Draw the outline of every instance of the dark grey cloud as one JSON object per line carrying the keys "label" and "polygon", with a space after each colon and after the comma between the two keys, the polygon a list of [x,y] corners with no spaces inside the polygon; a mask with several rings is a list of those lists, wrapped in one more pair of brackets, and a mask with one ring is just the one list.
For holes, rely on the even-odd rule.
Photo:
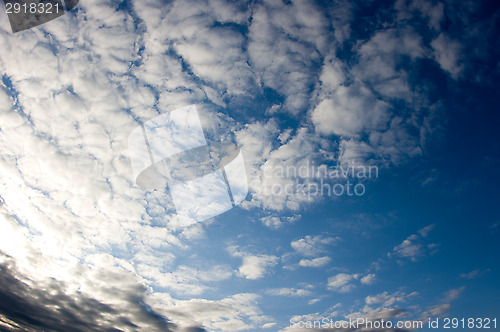
{"label": "dark grey cloud", "polygon": [[148,306],[142,299],[142,293],[127,294],[130,301],[125,308],[116,308],[111,305],[100,302],[81,293],[67,295],[64,284],[53,279],[42,282],[32,280],[25,277],[17,268],[14,260],[0,252],[0,285],[0,331],[76,331],[135,331],[145,329],[149,331],[206,331],[199,327],[192,327],[185,329],[180,329]]}

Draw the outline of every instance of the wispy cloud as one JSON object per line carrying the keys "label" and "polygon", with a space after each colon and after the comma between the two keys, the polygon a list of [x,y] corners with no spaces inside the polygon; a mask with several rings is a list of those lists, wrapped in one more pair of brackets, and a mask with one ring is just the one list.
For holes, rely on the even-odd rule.
{"label": "wispy cloud", "polygon": [[433,225],[429,225],[419,230],[418,234],[414,234],[410,236],[400,244],[395,247],[392,252],[388,253],[389,257],[395,256],[401,258],[406,258],[412,261],[417,261],[421,257],[428,253],[434,253],[437,249],[438,245],[430,243],[430,244],[425,243],[425,239],[435,226]]}
{"label": "wispy cloud", "polygon": [[478,270],[474,270],[467,273],[464,273],[459,275],[459,278],[464,279],[472,280],[480,277],[491,270],[487,269],[489,270],[482,270],[476,269]]}
{"label": "wispy cloud", "polygon": [[297,297],[308,296],[312,294],[312,292],[308,290],[304,289],[286,288],[278,288],[276,289],[271,289],[267,291],[268,294],[278,296],[286,296]]}
{"label": "wispy cloud", "polygon": [[312,259],[302,259],[300,260],[299,265],[305,267],[322,267],[328,264],[331,260],[331,258],[327,256],[323,256],[325,257],[320,257]]}

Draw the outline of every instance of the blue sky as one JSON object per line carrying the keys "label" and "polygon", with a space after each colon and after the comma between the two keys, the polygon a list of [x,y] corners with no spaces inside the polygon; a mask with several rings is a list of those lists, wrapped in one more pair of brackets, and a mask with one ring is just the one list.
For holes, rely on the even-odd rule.
{"label": "blue sky", "polygon": [[[130,331],[304,331],[303,322],[356,318],[423,321],[440,318],[500,318],[499,255],[500,216],[498,212],[500,156],[496,86],[500,77],[499,52],[500,9],[495,1],[442,1],[420,0],[376,1],[165,1],[159,0],[81,1],[73,11],[35,28],[13,34],[5,12],[0,13],[0,243],[0,327],[5,330],[100,331],[112,329]],[[214,218],[185,227],[179,224],[169,188],[151,190],[135,184],[127,136],[139,125],[160,115],[188,105],[196,105],[208,144],[220,142],[237,145],[244,157],[249,193],[242,204]],[[332,170],[378,170],[369,176],[285,176],[277,171],[310,169],[316,167]],[[315,194],[320,187],[344,190],[342,195]],[[363,190],[349,196],[346,191],[349,184]]]}

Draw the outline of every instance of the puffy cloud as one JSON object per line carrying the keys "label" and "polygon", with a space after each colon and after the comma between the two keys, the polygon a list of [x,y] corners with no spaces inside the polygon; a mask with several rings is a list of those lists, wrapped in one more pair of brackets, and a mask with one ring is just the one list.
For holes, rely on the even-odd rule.
{"label": "puffy cloud", "polygon": [[284,6],[280,2],[267,1],[255,7],[252,18],[252,23],[249,28],[249,37],[248,52],[250,56],[250,61],[265,86],[275,90],[285,98],[285,110],[294,114],[306,111],[308,107],[307,103],[311,92],[310,86],[315,83],[314,78],[315,64],[320,61],[320,51],[327,46],[324,32],[326,31],[326,17],[316,5],[306,1],[296,1]]}
{"label": "puffy cloud", "polygon": [[353,290],[357,285],[357,281],[364,285],[372,285],[375,281],[376,275],[371,273],[366,275],[358,274],[354,274],[340,273],[336,275],[328,278],[327,285],[327,289],[341,293],[347,293]]}
{"label": "puffy cloud", "polygon": [[272,216],[267,216],[260,219],[263,224],[268,228],[276,230],[281,228],[285,225],[293,223],[302,217],[300,215],[296,215],[288,217],[281,217],[270,215]]}
{"label": "puffy cloud", "polygon": [[174,41],[174,48],[189,66],[193,73],[203,79],[207,80],[216,91],[226,91],[230,94],[244,94],[257,89],[256,78],[247,64],[248,60],[246,54],[242,53],[245,39],[237,30],[221,27],[204,30],[186,40]]}
{"label": "puffy cloud", "polygon": [[[338,140],[340,150],[339,163],[376,164],[387,166],[400,163],[409,157],[421,154],[426,142],[439,127],[439,108],[430,104],[427,100],[427,96],[421,92],[426,88],[416,85],[413,75],[419,60],[430,56],[430,52],[426,46],[421,35],[411,28],[386,29],[378,31],[366,40],[358,40],[354,47],[356,52],[352,54],[353,61],[348,69],[336,56],[328,54],[323,61],[321,74],[313,95],[310,112],[311,120],[318,134],[341,136]],[[434,124],[428,130],[421,130],[429,121]],[[416,114],[423,114],[423,118],[415,119]],[[410,134],[420,132],[420,135]]]}
{"label": "puffy cloud", "polygon": [[323,252],[325,252],[327,247],[335,244],[341,239],[337,237],[336,238],[332,237],[327,237],[320,235],[313,236],[307,235],[306,237],[291,242],[291,247],[298,253],[305,256],[312,257]]}
{"label": "puffy cloud", "polygon": [[331,260],[331,258],[326,256],[322,257],[320,257],[312,259],[301,259],[299,263],[300,266],[307,267],[322,267],[328,264]]}
{"label": "puffy cloud", "polygon": [[373,96],[369,90],[362,86],[354,85],[356,86],[339,87],[333,94],[331,99],[326,99],[321,102],[312,113],[312,120],[319,132],[323,134],[351,137],[360,135],[362,132],[379,129],[384,129],[388,120],[387,109],[387,104]]}
{"label": "puffy cloud", "polygon": [[366,285],[370,285],[374,283],[376,279],[376,275],[374,274],[369,274],[367,275],[362,277],[360,280],[361,283]]}
{"label": "puffy cloud", "polygon": [[7,113],[8,110],[12,107],[13,103],[13,102],[10,97],[6,90],[6,87],[2,84],[0,84],[0,104],[1,106],[0,111],[3,113]]}
{"label": "puffy cloud", "polygon": [[[450,302],[456,299],[464,289],[460,288],[445,292],[439,300],[440,304],[436,305],[432,305],[424,309],[419,305],[414,302],[420,298],[420,294],[416,292],[407,293],[402,291],[390,292],[386,291],[373,295],[365,296],[364,301],[360,301],[348,310],[343,309],[341,302],[335,305],[322,312],[298,315],[293,316],[290,321],[295,322],[281,331],[303,331],[312,329],[303,325],[307,322],[323,322],[322,319],[331,319],[334,321],[340,321],[344,320],[348,322],[360,318],[371,321],[382,320],[390,320],[407,321],[417,327],[420,322],[426,322],[430,318],[442,315],[448,311],[450,307]],[[331,278],[332,283],[337,287],[348,286],[352,286],[351,282],[360,276],[342,273]],[[351,331],[373,331],[368,325],[363,325]],[[333,331],[345,331],[345,329],[336,329],[333,327],[325,327],[323,324],[324,330]],[[399,329],[385,329],[388,331],[411,331],[416,328]]]}
{"label": "puffy cloud", "polygon": [[239,270],[240,275],[248,279],[258,279],[262,278],[267,271],[267,269],[275,265],[278,261],[278,257],[269,255],[251,255],[243,257],[243,263]]}
{"label": "puffy cloud", "polygon": [[465,66],[461,62],[461,49],[462,47],[460,43],[452,39],[444,33],[442,33],[430,43],[434,51],[434,59],[438,62],[442,69],[449,73],[455,79],[459,77]]}
{"label": "puffy cloud", "polygon": [[[149,192],[133,185],[126,136],[143,121],[180,106],[197,103],[210,112],[203,123],[212,129],[228,126],[232,116],[239,122],[230,128],[243,151],[252,180],[277,165],[297,167],[313,160],[372,162],[382,159],[395,163],[423,152],[425,128],[435,128],[424,95],[416,93],[410,67],[420,58],[432,56],[454,78],[465,72],[464,46],[452,35],[431,33],[432,43],[427,50],[424,41],[412,28],[379,30],[362,40],[347,40],[351,35],[352,4],[342,1],[330,2],[324,10],[307,1],[250,3],[218,0],[182,1],[140,0],[120,5],[115,1],[82,1],[78,11],[31,30],[11,35],[4,12],[0,12],[0,69],[3,74],[0,86],[1,205],[0,248],[15,258],[19,269],[33,283],[32,289],[7,276],[17,296],[5,295],[17,309],[20,302],[31,312],[44,312],[45,317],[37,317],[39,325],[25,328],[43,328],[58,314],[54,310],[33,308],[34,303],[48,302],[61,309],[74,300],[62,294],[73,294],[82,304],[82,310],[71,311],[77,325],[82,323],[81,311],[105,328],[113,326],[147,330],[175,328],[150,313],[159,312],[187,327],[204,324],[209,330],[235,330],[275,326],[258,308],[256,294],[237,294],[218,300],[193,299],[185,302],[157,292],[159,286],[180,294],[199,295],[235,274],[227,265],[192,266],[185,263],[174,265],[178,251],[187,250],[195,239],[203,238],[203,226],[197,225],[179,232],[172,217],[173,207],[167,193]],[[271,185],[287,186],[293,179],[271,177],[251,184],[252,196],[244,208],[257,207],[274,211],[299,210],[313,199],[297,194],[266,195],[262,188]],[[328,264],[329,257],[317,257],[338,240],[314,235],[291,242],[295,252],[306,257],[298,265],[319,267]],[[247,279],[260,279],[279,262],[278,256],[236,252],[232,255],[243,259],[238,274]],[[406,2],[410,11],[419,11],[436,32],[442,19],[442,5],[420,0]],[[430,248],[422,243],[425,229],[393,249],[392,255],[413,259]],[[333,288],[351,287],[356,279],[368,285],[372,275],[348,275],[351,279],[342,285],[346,277],[330,280]],[[278,228],[293,220],[274,214],[261,220],[269,228]],[[281,111],[294,115],[299,128],[282,127]],[[351,59],[338,59],[337,50],[346,42],[355,53],[340,52]],[[112,316],[102,318],[87,303],[95,305]],[[45,287],[56,290],[56,298],[36,290]],[[408,102],[402,109],[393,110],[393,100]],[[45,285],[48,276],[65,283],[60,285]],[[241,105],[253,105],[249,116],[239,109]],[[150,308],[144,307],[145,289],[153,293],[147,297]],[[67,330],[76,328],[68,320]],[[331,140],[332,135],[345,137]],[[255,120],[254,114],[265,116]]]}
{"label": "puffy cloud", "polygon": [[262,223],[268,227],[269,228],[274,229],[278,229],[282,227],[283,225],[281,218],[274,216],[267,216],[269,217],[265,217],[261,218]]}
{"label": "puffy cloud", "polygon": [[[259,123],[249,124],[235,133],[236,139],[248,161],[247,172],[249,180],[249,187],[252,194],[250,201],[242,205],[246,208],[259,207],[279,212],[286,210],[298,211],[304,203],[313,201],[317,198],[302,191],[301,187],[297,185],[298,177],[294,175],[290,175],[285,172],[279,172],[283,169],[291,169],[296,171],[302,167],[307,167],[326,153],[325,148],[329,146],[315,135],[307,127],[295,129],[295,135],[289,137],[285,144],[277,144],[280,134],[278,121],[272,120],[266,123]],[[316,179],[302,179],[314,183]]]}
{"label": "puffy cloud", "polygon": [[[161,193],[149,192],[134,186],[128,157],[127,136],[143,119],[149,119],[174,106],[207,99],[208,87],[199,88],[190,74],[184,71],[182,60],[175,55],[165,55],[166,49],[152,28],[147,34],[142,28],[153,23],[154,1],[137,2],[137,9],[144,3],[148,20],[138,25],[133,7],[117,10],[113,2],[89,2],[81,4],[78,14],[64,16],[39,28],[14,35],[1,31],[0,65],[4,74],[0,86],[1,147],[3,152],[0,162],[4,175],[0,184],[2,195],[2,249],[7,250],[27,274],[38,278],[53,277],[75,288],[86,289],[104,303],[116,300],[140,307],[141,296],[117,299],[118,288],[165,287],[183,294],[201,293],[220,281],[232,277],[232,270],[219,264],[203,270],[181,265],[176,270],[171,267],[176,257],[171,251],[187,248],[186,241],[199,236],[199,227],[192,227],[179,235],[171,225],[172,205],[168,196]],[[225,9],[217,11],[217,20],[236,19],[232,13]],[[133,277],[126,286],[120,279],[123,275],[114,270],[127,270]],[[215,53],[217,46],[214,34],[206,33],[215,44],[205,46]],[[193,70],[202,77],[202,72],[193,59]],[[214,13],[220,2],[210,1]],[[237,92],[238,86],[236,82],[227,88]],[[168,6],[161,5],[160,17]],[[179,45],[188,37],[179,36]],[[220,88],[214,80],[213,87]],[[207,80],[215,79],[208,74]],[[241,37],[232,40],[241,42]],[[115,283],[117,288],[107,285]]]}
{"label": "puffy cloud", "polygon": [[207,283],[212,284],[221,281],[229,279],[233,276],[233,272],[229,267],[224,265],[212,266],[199,269],[182,265],[172,272],[164,272],[161,268],[155,267],[150,264],[145,264],[143,263],[138,266],[138,273],[147,278],[152,280],[154,285],[164,288],[168,288],[176,293],[183,295],[200,295],[211,288]]}
{"label": "puffy cloud", "polygon": [[422,244],[414,242],[418,238],[414,235],[409,237],[399,245],[394,248],[394,252],[398,255],[402,257],[407,257],[413,260],[416,260],[416,257],[420,256],[424,253],[422,252],[423,248]]}
{"label": "puffy cloud", "polygon": [[254,255],[243,251],[239,251],[237,247],[229,247],[228,250],[232,256],[237,257],[242,257],[243,262],[239,269],[238,268],[239,275],[247,279],[255,280],[261,278],[270,271],[267,271],[278,263],[279,257],[271,255]]}

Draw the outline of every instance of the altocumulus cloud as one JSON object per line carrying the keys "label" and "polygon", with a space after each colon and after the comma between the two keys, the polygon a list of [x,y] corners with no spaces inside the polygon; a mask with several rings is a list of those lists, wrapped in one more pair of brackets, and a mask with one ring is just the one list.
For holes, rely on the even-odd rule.
{"label": "altocumulus cloud", "polygon": [[[417,81],[417,67],[430,61],[453,81],[470,75],[469,63],[488,57],[492,33],[480,37],[476,30],[463,35],[442,29],[445,18],[466,22],[461,13],[445,12],[444,6],[424,1],[398,1],[378,18],[386,29],[369,28],[370,34],[363,33],[354,25],[357,6],[343,1],[330,1],[325,8],[312,1],[183,1],[139,0],[127,2],[89,0],[80,2],[78,10],[39,27],[13,35],[3,12],[0,21],[0,138],[1,198],[0,248],[5,254],[2,259],[0,314],[5,329],[87,330],[237,330],[274,326],[274,321],[260,310],[258,293],[237,293],[210,300],[203,298],[203,294],[237,275],[250,280],[261,279],[278,265],[277,253],[256,254],[235,250],[232,255],[242,260],[240,266],[226,266],[214,261],[200,267],[177,265],[178,253],[193,247],[194,241],[203,237],[202,226],[178,230],[170,197],[134,186],[128,157],[127,136],[141,122],[178,107],[197,103],[208,137],[221,128],[232,134],[244,153],[250,179],[258,178],[267,167],[323,162],[373,164],[389,167],[425,153],[426,145],[442,127],[440,100],[428,96],[426,87]],[[297,211],[312,201],[298,194],[268,196],[260,188],[265,185],[287,186],[292,179],[268,178],[250,183],[251,197],[243,204],[246,209],[264,208],[272,212]],[[332,238],[307,236],[291,243],[295,252],[303,256],[300,267],[322,267],[331,261],[323,253],[323,247],[336,243]],[[423,234],[410,237],[391,253],[410,260],[423,254],[420,241],[427,236]],[[348,287],[362,275],[345,275],[328,280],[329,288]],[[269,228],[285,227],[281,219],[264,219]],[[164,290],[200,297],[188,300],[174,298]],[[425,37],[410,26],[415,18],[425,29]],[[475,42],[483,46],[484,53],[468,51]],[[360,282],[368,284],[373,280],[366,275]]]}

